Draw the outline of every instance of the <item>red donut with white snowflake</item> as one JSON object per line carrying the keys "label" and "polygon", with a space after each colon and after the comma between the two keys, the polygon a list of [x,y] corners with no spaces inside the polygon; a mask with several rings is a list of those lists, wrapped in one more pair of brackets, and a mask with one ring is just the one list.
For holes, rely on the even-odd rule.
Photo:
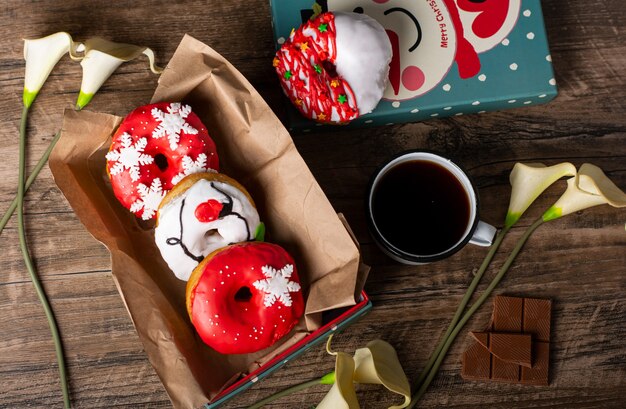
{"label": "red donut with white snowflake", "polygon": [[341,12],[327,12],[319,15],[291,32],[289,38],[276,53],[273,63],[284,92],[303,115],[318,122],[324,123],[343,124],[372,111],[381,99],[387,84],[389,68],[392,56],[391,44],[383,27],[374,19],[364,14]]}
{"label": "red donut with white snowflake", "polygon": [[163,102],[140,107],[131,112],[122,122],[113,137],[107,157],[107,172],[110,178],[114,194],[124,207],[145,220],[154,218],[159,205],[166,193],[179,181],[188,175],[199,172],[218,171],[219,163],[215,145],[206,128],[197,115],[193,113],[190,106],[180,103]]}
{"label": "red donut with white snowflake", "polygon": [[216,251],[207,256],[193,272],[188,282],[186,292],[186,302],[188,313],[196,330],[204,342],[218,352],[225,354],[239,354],[255,352],[271,346],[291,331],[297,324],[304,311],[304,301],[295,263],[290,255],[281,246],[264,242],[248,242],[233,245]]}

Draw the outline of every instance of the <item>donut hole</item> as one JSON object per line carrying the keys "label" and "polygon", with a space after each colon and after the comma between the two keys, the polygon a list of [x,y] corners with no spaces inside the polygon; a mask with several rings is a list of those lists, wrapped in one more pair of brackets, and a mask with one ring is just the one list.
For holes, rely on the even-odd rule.
{"label": "donut hole", "polygon": [[154,161],[157,166],[161,171],[165,171],[168,167],[169,165],[166,156],[161,153],[155,154]]}
{"label": "donut hole", "polygon": [[245,286],[243,286],[236,292],[235,297],[235,301],[240,302],[249,302],[252,297],[252,293],[249,287]]}
{"label": "donut hole", "polygon": [[211,242],[220,240],[222,237],[217,229],[212,229],[205,232],[204,237],[205,241],[206,240],[212,241]]}
{"label": "donut hole", "polygon": [[327,60],[321,62],[324,69],[328,74],[331,77],[338,77],[338,75],[335,64]]}

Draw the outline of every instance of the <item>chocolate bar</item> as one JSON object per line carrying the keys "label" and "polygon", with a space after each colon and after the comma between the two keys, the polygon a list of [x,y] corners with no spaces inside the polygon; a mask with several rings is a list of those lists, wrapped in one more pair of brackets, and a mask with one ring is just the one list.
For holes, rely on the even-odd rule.
{"label": "chocolate bar", "polygon": [[539,385],[548,385],[549,351],[551,308],[551,300],[500,296],[496,296],[494,300],[492,318],[485,332],[470,332],[475,341],[464,353],[462,359],[462,378],[469,380],[489,380],[512,383]]}

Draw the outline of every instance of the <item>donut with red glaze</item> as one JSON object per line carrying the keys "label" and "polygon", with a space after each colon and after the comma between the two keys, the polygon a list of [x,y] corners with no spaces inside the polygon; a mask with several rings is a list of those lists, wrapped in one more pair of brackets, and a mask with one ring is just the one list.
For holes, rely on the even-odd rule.
{"label": "donut with red glaze", "polygon": [[271,346],[293,329],[304,312],[304,301],[295,263],[290,255],[281,246],[264,242],[245,242],[217,250],[206,257],[193,272],[186,287],[186,305],[191,320],[202,340],[213,349],[223,354],[239,354],[255,352]]}
{"label": "donut with red glaze", "polygon": [[166,193],[179,181],[189,174],[211,171],[218,171],[219,161],[215,145],[204,125],[188,104],[164,102],[140,107],[131,112],[122,122],[113,137],[109,151],[106,156],[107,168],[114,194],[121,204],[137,216],[147,220],[154,218],[159,205]]}
{"label": "donut with red glaze", "polygon": [[292,31],[288,39],[277,52],[273,62],[277,74],[284,92],[299,111],[306,117],[321,123],[343,124],[372,111],[381,99],[387,84],[389,68],[392,56],[392,49],[390,41],[383,27],[374,19],[364,14],[340,12],[329,12],[321,14]]}

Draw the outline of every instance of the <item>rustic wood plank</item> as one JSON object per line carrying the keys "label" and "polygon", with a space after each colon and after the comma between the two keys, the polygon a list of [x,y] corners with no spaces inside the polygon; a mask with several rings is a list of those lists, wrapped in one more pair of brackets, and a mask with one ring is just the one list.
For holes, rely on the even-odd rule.
{"label": "rustic wood plank", "polygon": [[[453,156],[464,165],[480,190],[483,220],[501,226],[509,191],[508,174],[515,161],[571,161],[577,166],[589,160],[603,168],[618,185],[626,188],[626,14],[620,2],[551,0],[542,2],[560,96],[548,105],[364,130],[336,130],[294,136],[296,145],[336,209],[346,215],[362,246],[364,258],[373,268],[366,288],[376,306],[372,313],[334,339],[335,349],[350,351],[379,336],[395,345],[409,377],[415,379],[449,320],[486,249],[467,247],[446,261],[417,268],[395,265],[375,247],[366,229],[363,198],[370,175],[383,160],[404,149],[425,148]],[[460,379],[460,355],[470,341],[461,334],[420,406],[463,408],[488,407],[621,408],[626,397],[626,327],[626,238],[623,212],[606,206],[586,210],[539,228],[496,292],[554,299],[551,381],[549,388],[467,382]],[[185,32],[209,44],[231,61],[255,85],[277,113],[282,112],[284,102],[270,65],[273,52],[268,1],[188,2],[156,2],[145,0],[114,3],[79,0],[36,2],[9,0],[0,5],[0,116],[1,120],[0,209],[5,209],[14,196],[17,177],[18,130],[23,79],[22,38],[37,37],[63,29],[81,38],[95,36],[152,46],[164,66]],[[111,278],[108,252],[83,229],[45,168],[26,198],[27,231],[31,250],[58,319],[67,355],[72,397],[75,407],[170,407],[169,400],[145,354]],[[61,398],[53,347],[45,319],[22,263],[14,219],[2,234],[0,289],[0,408],[61,406]],[[32,110],[29,127],[28,168],[32,168],[61,124],[64,108],[72,108],[80,82],[81,68],[65,59],[52,74]],[[149,100],[158,79],[146,71],[143,59],[124,64],[101,89],[88,109],[122,115]],[[319,346],[224,407],[239,408],[297,382],[308,380],[332,369],[334,360]],[[563,183],[544,194],[510,235],[485,278],[491,278],[525,227],[561,194]],[[363,408],[388,407],[395,399],[378,386],[359,386],[358,396]],[[303,408],[319,402],[328,388],[320,386],[277,402],[272,408]],[[482,329],[492,311],[485,305],[467,325],[467,329]]]}
{"label": "rustic wood plank", "polygon": [[[136,405],[169,404],[160,382],[142,351],[141,345],[112,281],[110,271],[98,272],[83,271],[44,279],[44,286],[49,297],[58,322],[66,353],[72,396],[77,407],[109,407],[117,404]],[[3,386],[0,402],[0,407],[58,407],[62,405],[54,348],[43,312],[29,280],[0,285],[0,326],[3,330],[0,335],[0,378]],[[119,367],[127,368],[121,373]]]}

